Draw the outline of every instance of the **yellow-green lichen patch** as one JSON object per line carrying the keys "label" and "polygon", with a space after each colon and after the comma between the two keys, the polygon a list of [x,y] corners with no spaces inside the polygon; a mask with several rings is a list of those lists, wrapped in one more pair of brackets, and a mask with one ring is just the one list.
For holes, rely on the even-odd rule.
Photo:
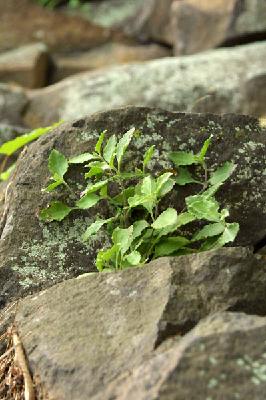
{"label": "yellow-green lichen patch", "polygon": [[237,366],[244,370],[249,372],[251,376],[250,379],[253,384],[257,386],[261,384],[265,384],[266,380],[266,362],[264,356],[264,352],[262,356],[260,359],[255,360],[251,357],[247,355],[245,355],[241,358],[236,359]]}
{"label": "yellow-green lichen patch", "polygon": [[[43,233],[43,241],[35,240],[22,242],[21,250],[22,254],[19,259],[13,259],[12,270],[17,272],[20,277],[19,283],[22,287],[27,288],[43,284],[47,282],[55,282],[69,278],[70,272],[76,268],[83,269],[81,272],[89,271],[93,266],[93,262],[95,258],[95,248],[96,242],[104,247],[109,245],[107,234],[101,231],[93,238],[88,242],[82,242],[82,235],[93,220],[88,218],[78,218],[70,223],[67,219],[59,224],[55,223],[47,225],[39,223]],[[74,261],[83,256],[87,261],[88,265],[76,265]]]}

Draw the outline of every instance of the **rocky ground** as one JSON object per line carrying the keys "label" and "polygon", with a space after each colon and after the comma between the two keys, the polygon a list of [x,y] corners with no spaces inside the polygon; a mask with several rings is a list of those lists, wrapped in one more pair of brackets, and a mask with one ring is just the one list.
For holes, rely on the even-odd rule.
{"label": "rocky ground", "polygon": [[[59,126],[9,157],[1,153],[0,172],[17,159],[16,166],[9,179],[0,184],[0,399],[107,400],[231,400],[266,399],[266,186],[265,182],[266,168],[266,4],[264,0],[103,0],[83,2],[83,6],[71,8],[62,0],[56,9],[45,8],[33,0],[8,0],[0,5],[0,145],[36,128],[64,120]],[[198,152],[206,139],[213,135],[208,155],[208,166],[211,171],[226,161],[233,161],[237,168],[216,196],[221,206],[230,209],[230,221],[239,222],[240,228],[236,241],[224,248],[176,257],[159,258],[146,265],[117,272],[98,273],[95,264],[96,253],[108,242],[107,231],[99,232],[90,243],[82,241],[81,235],[94,219],[108,217],[108,210],[101,206],[81,212],[76,211],[63,221],[48,224],[39,220],[39,212],[52,200],[65,199],[65,189],[46,194],[41,190],[49,183],[48,156],[54,148],[69,158],[84,152],[92,152],[101,132],[107,128],[107,138],[114,134],[120,136],[133,127],[143,134],[130,145],[125,165],[129,167],[153,144],[156,148],[154,171],[158,165],[170,169],[164,158],[169,149]],[[167,199],[168,204],[182,211],[185,197],[192,193],[186,186]],[[81,167],[77,164],[68,178],[82,183]],[[25,358],[23,363],[18,353],[15,334],[20,339]],[[191,226],[186,233],[192,234],[196,226]]]}

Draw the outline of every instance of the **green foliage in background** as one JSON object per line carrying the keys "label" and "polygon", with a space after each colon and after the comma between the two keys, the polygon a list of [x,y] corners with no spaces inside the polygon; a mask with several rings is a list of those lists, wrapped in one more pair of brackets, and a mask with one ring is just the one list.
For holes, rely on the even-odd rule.
{"label": "green foliage in background", "polygon": [[[72,206],[59,201],[54,201],[40,212],[40,220],[45,221],[60,221],[67,217],[73,210],[85,210],[105,202],[112,211],[111,216],[106,219],[97,219],[88,227],[83,236],[83,240],[89,240],[105,225],[111,237],[112,247],[99,250],[96,260],[96,265],[99,271],[108,271],[114,269],[121,269],[142,264],[161,256],[176,256],[221,247],[230,242],[234,241],[240,226],[236,223],[230,223],[225,220],[229,215],[228,209],[220,209],[220,205],[215,198],[215,194],[220,187],[231,175],[236,167],[232,162],[226,162],[209,176],[206,160],[206,154],[211,141],[211,137],[205,141],[202,148],[198,153],[179,151],[169,153],[169,158],[173,164],[173,170],[169,171],[162,170],[155,175],[146,170],[156,148],[152,145],[145,153],[139,166],[133,171],[128,171],[123,168],[123,161],[129,145],[137,132],[133,127],[123,135],[120,140],[114,135],[105,140],[105,132],[101,133],[92,153],[84,153],[68,159],[56,149],[51,152],[48,165],[52,182],[43,190],[51,192],[61,185],[69,187],[65,179],[66,172],[73,164],[84,164],[87,169],[85,176],[88,183],[81,195]],[[186,197],[184,210],[177,210],[171,207],[161,209],[161,200],[167,196],[179,186],[184,186],[190,184],[197,184],[199,188],[196,194]],[[187,225],[196,221],[202,221],[206,224],[193,235],[187,235],[185,231]],[[191,165],[202,171],[195,176],[191,172]]]}
{"label": "green foliage in background", "polygon": [[20,149],[26,145],[35,140],[41,136],[47,133],[52,129],[63,122],[58,122],[51,126],[42,128],[38,128],[26,134],[19,136],[12,140],[6,142],[0,146],[0,154],[5,155],[5,157],[0,165],[0,180],[4,181],[8,179],[11,173],[15,167],[15,163],[10,166],[9,168],[5,169],[5,166],[7,162],[9,157],[16,153]]}
{"label": "green foliage in background", "polygon": [[36,2],[44,7],[47,7],[53,9],[63,3],[67,3],[67,5],[71,8],[77,8],[81,6],[82,4],[83,3],[79,0],[68,0],[64,2],[61,0],[36,0]]}

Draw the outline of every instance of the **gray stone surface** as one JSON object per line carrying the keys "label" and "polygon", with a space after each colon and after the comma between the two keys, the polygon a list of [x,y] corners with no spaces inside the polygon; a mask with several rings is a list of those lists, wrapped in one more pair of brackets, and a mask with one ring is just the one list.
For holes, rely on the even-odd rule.
{"label": "gray stone surface", "polygon": [[110,30],[95,25],[78,16],[71,16],[59,11],[55,11],[48,8],[44,8],[35,1],[27,0],[10,0],[6,1],[1,1],[0,8],[0,52],[36,42],[44,42],[51,50],[61,52],[65,51],[82,50],[91,48],[108,41],[111,35]]}
{"label": "gray stone surface", "polygon": [[233,41],[233,43],[241,43],[245,38],[254,39],[266,33],[266,5],[265,0],[147,0],[102,0],[100,1],[92,1],[85,13],[87,18],[100,25],[107,27],[119,27],[124,32],[140,40],[153,41],[175,46],[177,54],[190,54],[218,46],[227,41]]}
{"label": "gray stone surface", "polygon": [[226,49],[220,49],[198,55],[176,58],[167,58],[131,65],[115,67],[93,73],[85,73],[78,76],[69,78],[53,86],[32,92],[30,103],[25,115],[25,121],[31,126],[38,126],[47,125],[60,119],[69,120],[117,107],[132,105],[158,107],[171,111],[185,111],[221,113],[241,113],[261,116],[266,114],[266,95],[261,82],[265,82],[266,70],[265,62],[266,56],[266,42]]}
{"label": "gray stone surface", "polygon": [[174,43],[175,51],[176,55],[191,54],[219,46],[225,43],[235,44],[247,41],[255,41],[257,35],[257,38],[266,37],[266,2],[263,0],[205,0],[201,1],[195,0],[172,1],[172,10],[170,14],[170,18],[172,29],[172,43]]}
{"label": "gray stone surface", "polygon": [[[116,273],[90,274],[65,282],[20,302],[17,313],[16,322],[34,377],[38,377],[49,398],[69,400],[76,399],[166,399],[170,400],[203,399],[216,393],[216,399],[234,399],[230,391],[239,392],[242,397],[251,395],[260,400],[265,387],[265,343],[266,319],[238,314],[222,314],[205,320],[187,335],[181,337],[203,317],[227,309],[266,314],[266,272],[265,265],[245,249],[232,248],[175,258],[159,259],[142,268],[131,269]],[[193,385],[186,383],[195,380]]]}
{"label": "gray stone surface", "polygon": [[58,54],[53,57],[54,65],[54,69],[51,75],[51,82],[55,82],[67,77],[76,73],[109,67],[113,65],[126,64],[134,62],[141,62],[171,56],[172,54],[171,50],[156,44],[145,44],[145,45],[130,43],[132,44],[122,43],[108,43],[91,50],[77,53],[65,54]]}
{"label": "gray stone surface", "polygon": [[0,123],[14,125],[19,125],[19,126],[23,125],[22,120],[22,115],[28,102],[27,94],[21,88],[14,86],[0,83]]}
{"label": "gray stone surface", "polygon": [[48,50],[46,46],[42,43],[35,43],[25,46],[23,46],[17,49],[8,51],[0,54],[0,81],[8,83],[12,82],[28,88],[39,88],[45,86],[48,80],[48,69],[50,65]]}
{"label": "gray stone surface", "polygon": [[[235,244],[253,246],[266,236],[265,177],[265,130],[261,129],[256,119],[249,117],[233,115],[222,116],[172,113],[144,108],[129,107],[98,114],[61,126],[29,146],[21,155],[5,195],[5,201],[1,220],[0,265],[0,292],[4,303],[20,296],[95,269],[94,260],[98,249],[109,243],[103,229],[92,242],[82,243],[81,236],[86,228],[95,218],[96,213],[103,216],[111,215],[107,206],[101,203],[97,209],[91,209],[86,212],[76,212],[62,222],[46,224],[40,222],[38,218],[40,209],[44,208],[51,200],[60,199],[71,204],[68,191],[62,189],[50,194],[43,193],[41,189],[47,186],[49,180],[48,159],[51,150],[55,148],[67,156],[74,156],[86,151],[91,151],[97,140],[99,133],[108,128],[108,134],[123,134],[133,126],[142,131],[142,136],[132,144],[127,161],[129,168],[137,162],[149,146],[155,145],[158,150],[150,167],[155,168],[159,165],[166,169],[172,166],[166,161],[169,150],[185,149],[199,151],[203,142],[210,134],[214,134],[211,147],[208,153],[209,159],[208,163],[210,170],[228,160],[234,161],[237,165],[235,172],[217,196],[223,206],[230,207],[230,220],[240,223],[240,231]],[[184,204],[184,197],[198,191],[198,187],[179,188],[177,194],[167,198],[167,203],[182,211]],[[75,181],[84,185],[81,168],[73,168],[67,178],[69,182]],[[71,185],[78,198],[81,189],[74,184]]]}
{"label": "gray stone surface", "polygon": [[201,322],[196,328],[178,342],[176,339],[167,341],[165,352],[163,344],[151,358],[129,373],[126,379],[118,380],[109,385],[106,390],[92,398],[96,400],[114,398],[118,400],[169,400],[202,400],[211,399],[220,400],[251,399],[261,400],[265,399],[266,386],[265,341],[266,319],[264,318],[237,313],[219,313]]}

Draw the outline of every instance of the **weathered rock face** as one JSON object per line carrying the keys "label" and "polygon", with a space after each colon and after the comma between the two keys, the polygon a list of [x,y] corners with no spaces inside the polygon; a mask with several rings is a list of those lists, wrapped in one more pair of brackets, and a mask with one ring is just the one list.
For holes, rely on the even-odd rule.
{"label": "weathered rock face", "polygon": [[18,126],[24,125],[22,121],[22,115],[28,102],[27,94],[21,89],[19,87],[3,84],[0,83],[0,122],[5,124],[16,125],[20,125]]}
{"label": "weathered rock face", "polygon": [[266,388],[265,379],[265,344],[264,340],[266,319],[254,316],[248,316],[241,314],[221,313],[208,318],[198,325],[193,331],[178,342],[176,340],[167,344],[168,349],[164,351],[160,347],[154,355],[148,360],[128,374],[128,378],[113,383],[102,393],[92,398],[96,400],[114,398],[118,400],[150,399],[155,400],[202,400],[214,398],[218,400],[242,398],[255,398],[259,400],[264,399]]}
{"label": "weathered rock face", "polygon": [[32,92],[29,106],[25,115],[25,121],[31,126],[45,126],[60,119],[69,120],[112,108],[131,105],[158,107],[171,111],[187,111],[221,113],[245,113],[261,116],[266,114],[266,95],[262,83],[265,82],[266,72],[265,62],[266,56],[266,42],[229,49],[221,49],[198,55],[181,58],[169,58],[151,61],[140,64],[116,67],[93,73],[85,73],[76,77],[70,78],[50,87]]}
{"label": "weathered rock face", "polygon": [[27,44],[38,41],[45,43],[53,51],[74,51],[91,48],[106,42],[110,37],[110,31],[95,25],[77,16],[73,16],[43,8],[34,3],[29,0],[10,0],[6,2],[1,2],[0,11],[0,51],[11,49]]}
{"label": "weathered rock face", "polygon": [[91,20],[105,27],[119,26],[125,33],[142,40],[151,40],[175,46],[176,54],[190,54],[218,46],[227,41],[240,42],[245,38],[258,35],[266,32],[266,5],[264,0],[167,0],[149,0],[143,1],[115,0],[93,1],[87,16]]}
{"label": "weathered rock face", "polygon": [[[224,313],[209,317],[188,334],[181,338],[200,318],[219,311],[237,309],[266,314],[266,274],[265,263],[257,259],[244,248],[217,250],[196,255],[159,259],[142,268],[136,268],[116,273],[84,275],[78,279],[67,281],[33,297],[27,298],[20,303],[16,321],[30,365],[33,376],[37,376],[47,394],[54,399],[137,399],[202,399],[215,394],[217,399],[229,398],[233,388],[243,399],[245,394],[252,395],[257,399],[263,399],[260,394],[265,391],[265,346],[266,318],[253,317],[242,314]],[[192,378],[196,384],[187,384]]]}
{"label": "weathered rock face", "polygon": [[[92,150],[100,132],[107,128],[109,134],[122,134],[134,125],[144,133],[131,147],[132,152],[128,159],[128,165],[132,165],[149,146],[155,145],[160,154],[160,158],[156,155],[154,166],[156,169],[156,162],[161,162],[164,167],[168,168],[167,157],[169,150],[185,149],[199,151],[204,140],[212,133],[213,137],[208,162],[210,169],[227,160],[233,160],[237,165],[237,169],[218,196],[222,206],[229,206],[232,221],[240,222],[240,232],[236,241],[236,245],[254,245],[266,236],[265,177],[265,130],[261,129],[257,120],[250,117],[229,115],[221,116],[172,113],[144,108],[131,107],[94,115],[67,125],[63,125],[31,145],[21,155],[7,191],[1,224],[0,265],[0,291],[3,303],[26,293],[50,286],[60,281],[86,272],[95,270],[94,261],[96,253],[108,240],[103,231],[92,242],[84,244],[80,239],[88,224],[95,220],[95,210],[89,210],[85,213],[78,212],[61,223],[42,224],[38,218],[38,212],[53,199],[69,200],[69,194],[60,190],[50,194],[45,194],[40,190],[47,185],[49,174],[47,163],[50,152],[54,147],[68,157]],[[191,194],[191,189],[178,190],[178,197],[169,198],[169,202],[179,210],[184,208],[184,196]],[[68,179],[82,182],[82,170],[74,168]],[[108,209],[101,205],[97,211],[101,215],[109,216]]]}
{"label": "weathered rock face", "polygon": [[171,56],[171,51],[164,47],[154,44],[142,45],[119,43],[110,43],[98,47],[87,52],[77,53],[66,55],[55,55],[53,58],[55,65],[55,69],[51,79],[53,83],[76,73],[102,68],[106,68],[106,66],[121,64],[126,64],[132,62],[139,62]]}
{"label": "weathered rock face", "polygon": [[44,86],[47,82],[49,59],[47,48],[44,44],[40,43],[26,46],[0,54],[0,82],[13,82],[29,88],[38,88]]}
{"label": "weathered rock face", "polygon": [[237,17],[234,16],[237,0],[223,0],[205,1],[186,0],[182,1],[174,1],[172,4],[172,35],[174,39],[175,55],[192,54],[204,50],[216,47],[218,45],[224,42],[227,37],[230,26]]}
{"label": "weathered rock face", "polygon": [[252,1],[254,0],[215,0],[211,1],[205,0],[175,0],[172,4],[171,20],[172,22],[172,36],[176,55],[190,54],[212,48],[216,47],[227,41],[232,41],[236,43],[251,35],[255,35],[263,31],[266,38],[266,4],[264,0]]}

